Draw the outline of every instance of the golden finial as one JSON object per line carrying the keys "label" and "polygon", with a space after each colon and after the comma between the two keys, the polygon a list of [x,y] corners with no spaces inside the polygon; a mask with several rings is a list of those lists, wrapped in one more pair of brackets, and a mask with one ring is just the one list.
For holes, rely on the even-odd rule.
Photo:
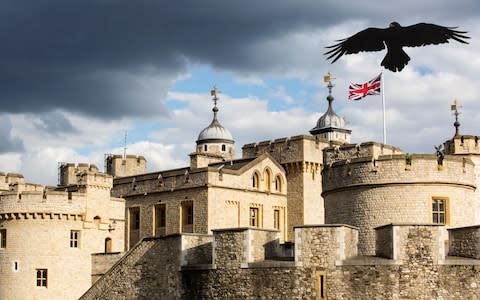
{"label": "golden finial", "polygon": [[456,99],[455,99],[453,103],[452,105],[451,103],[451,111],[455,111],[460,108],[461,108],[463,107],[459,105]]}
{"label": "golden finial", "polygon": [[335,79],[329,71],[325,76],[324,74],[324,81],[325,83],[330,82],[333,80],[337,79],[336,78]]}
{"label": "golden finial", "polygon": [[221,92],[219,91],[217,86],[215,85],[214,85],[211,90],[211,96],[216,97],[218,92],[219,93]]}

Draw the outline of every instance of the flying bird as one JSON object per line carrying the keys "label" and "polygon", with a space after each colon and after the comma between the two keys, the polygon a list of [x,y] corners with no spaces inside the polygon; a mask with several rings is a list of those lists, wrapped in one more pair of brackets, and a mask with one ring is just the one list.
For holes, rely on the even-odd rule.
{"label": "flying bird", "polygon": [[463,39],[469,39],[470,37],[464,35],[467,31],[460,31],[454,30],[458,27],[446,27],[438,25],[426,23],[420,23],[405,27],[401,26],[398,22],[391,22],[388,28],[368,28],[353,35],[345,39],[337,40],[337,44],[325,47],[331,49],[324,54],[329,55],[327,59],[333,59],[332,64],[345,54],[353,54],[364,51],[379,51],[387,48],[387,53],[381,63],[385,68],[394,72],[400,71],[407,65],[410,58],[407,53],[403,51],[402,47],[416,47],[434,44],[439,44],[448,43],[450,38],[460,43],[469,44]]}

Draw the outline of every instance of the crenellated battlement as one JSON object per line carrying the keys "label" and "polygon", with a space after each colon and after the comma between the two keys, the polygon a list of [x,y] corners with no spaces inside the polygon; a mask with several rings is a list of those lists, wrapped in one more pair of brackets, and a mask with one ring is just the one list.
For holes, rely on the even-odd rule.
{"label": "crenellated battlement", "polygon": [[5,191],[10,190],[10,185],[19,184],[24,184],[25,182],[23,175],[15,173],[9,173],[5,175],[5,173],[1,172],[0,173],[0,191]]}
{"label": "crenellated battlement", "polygon": [[[368,152],[369,156],[344,155],[342,160],[330,160],[323,170],[323,180],[324,194],[336,189],[357,187],[363,185],[400,184],[427,183],[439,183],[451,185],[461,185],[468,186],[475,190],[476,185],[475,178],[474,164],[470,159],[448,155],[443,158],[441,163],[436,155],[432,154],[401,154],[383,155],[375,156],[375,153]],[[327,156],[335,152],[329,150]],[[347,151],[343,153],[351,154]]]}
{"label": "crenellated battlement", "polygon": [[32,214],[38,214],[42,213],[53,214],[70,214],[79,215],[84,213],[86,208],[86,196],[84,193],[76,192],[63,192],[44,189],[43,191],[13,191],[0,194],[0,218],[5,218],[5,215],[14,214],[19,214],[21,215],[25,213]]}
{"label": "crenellated battlement", "polygon": [[466,154],[475,154],[480,155],[480,136],[466,135],[455,135],[452,139],[445,142],[444,145],[446,154],[455,154],[459,155]]}
{"label": "crenellated battlement", "polygon": [[114,177],[120,177],[131,176],[140,174],[144,174],[146,172],[147,164],[146,158],[142,156],[130,155],[126,155],[124,158],[122,155],[106,154],[105,157],[105,172],[110,175]]}
{"label": "crenellated battlement", "polygon": [[59,186],[78,185],[96,186],[98,187],[111,188],[113,185],[113,179],[111,175],[99,172],[98,166],[92,164],[80,163],[76,165],[72,163],[62,163],[59,167]]}
{"label": "crenellated battlement", "polygon": [[381,155],[393,155],[402,153],[401,149],[390,145],[375,143],[377,142],[367,142],[359,144],[345,144],[343,145],[325,148],[323,152],[324,164],[326,165],[330,165],[337,161],[357,159],[358,158],[368,158],[377,159]]}
{"label": "crenellated battlement", "polygon": [[134,176],[119,178],[115,178],[115,185],[112,191],[112,195],[116,197],[123,197],[128,195],[141,194],[154,191],[157,192],[167,191],[204,186],[208,180],[208,173],[204,172],[205,168],[198,169],[182,168],[160,172],[151,173]]}
{"label": "crenellated battlement", "polygon": [[264,153],[268,153],[282,164],[300,161],[317,162],[322,163],[322,150],[325,148],[330,146],[330,142],[324,139],[308,135],[300,135],[296,136],[270,140],[247,144],[242,147],[242,158],[249,158],[256,157]]}

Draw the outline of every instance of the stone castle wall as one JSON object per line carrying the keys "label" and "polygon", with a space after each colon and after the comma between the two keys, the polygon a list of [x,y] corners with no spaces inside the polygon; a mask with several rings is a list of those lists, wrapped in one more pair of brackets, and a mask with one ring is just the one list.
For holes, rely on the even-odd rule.
{"label": "stone castle wall", "polygon": [[[272,260],[267,257],[268,251],[263,252],[263,257],[252,254],[259,250],[278,247],[278,232],[247,228],[215,231],[213,237],[206,236],[198,241],[191,239],[192,235],[145,239],[119,262],[80,299],[123,299],[138,298],[161,299],[256,299],[260,298],[277,299],[472,299],[480,297],[480,261],[472,259],[445,258],[440,239],[442,232],[441,226],[391,224],[381,228],[384,242],[391,244],[389,248],[393,249],[395,259],[357,256],[357,228],[342,225],[304,226],[295,229],[296,243],[294,260]],[[193,264],[180,260],[187,244],[193,252],[196,245],[204,249],[210,239],[212,246],[212,261]],[[458,231],[459,238],[464,234]],[[252,235],[258,237],[251,240]]]}
{"label": "stone castle wall", "polygon": [[323,187],[323,196],[325,200],[326,223],[343,223],[352,225],[360,228],[359,237],[361,245],[359,251],[361,255],[372,255],[375,250],[375,237],[374,228],[389,223],[416,223],[423,224],[432,223],[432,212],[431,203],[433,198],[445,199],[447,208],[446,225],[451,226],[466,226],[474,224],[475,216],[475,211],[469,208],[475,206],[475,192],[476,186],[474,164],[469,159],[447,155],[440,166],[435,155],[421,155],[415,154],[408,156],[401,154],[375,156],[375,152],[379,153],[377,144],[362,144],[353,148],[346,148],[346,153],[342,152],[344,148],[325,150],[325,167],[322,173]]}

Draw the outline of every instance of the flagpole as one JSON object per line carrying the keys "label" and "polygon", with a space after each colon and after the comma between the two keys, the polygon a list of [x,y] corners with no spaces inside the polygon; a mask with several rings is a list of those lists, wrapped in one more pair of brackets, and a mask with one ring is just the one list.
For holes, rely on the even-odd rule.
{"label": "flagpole", "polygon": [[382,100],[383,118],[383,144],[386,144],[386,125],[385,106],[385,92],[384,94],[385,88],[385,84],[384,75],[382,72],[381,76],[382,88],[381,86],[382,96]]}

